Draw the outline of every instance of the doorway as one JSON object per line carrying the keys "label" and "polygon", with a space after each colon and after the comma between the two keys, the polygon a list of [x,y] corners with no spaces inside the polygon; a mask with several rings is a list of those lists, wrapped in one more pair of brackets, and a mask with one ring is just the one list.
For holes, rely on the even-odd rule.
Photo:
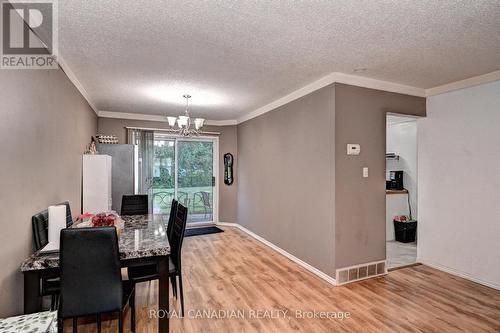
{"label": "doorway", "polygon": [[176,137],[166,133],[154,132],[154,138],[153,179],[150,197],[153,213],[160,214],[170,214],[172,199],[176,199],[182,204],[188,208],[188,223],[197,225],[217,222],[217,160],[218,142],[217,138],[207,137],[188,138]]}
{"label": "doorway", "polygon": [[417,218],[418,214],[417,199],[417,118],[395,114],[388,114],[386,120],[386,256],[388,270],[415,264],[417,257],[417,247],[416,230],[418,226]]}

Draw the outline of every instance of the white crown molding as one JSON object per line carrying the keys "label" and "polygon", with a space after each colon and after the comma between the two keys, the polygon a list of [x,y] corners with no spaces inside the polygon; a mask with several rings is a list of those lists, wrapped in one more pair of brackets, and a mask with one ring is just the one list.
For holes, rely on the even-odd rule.
{"label": "white crown molding", "polygon": [[[125,119],[132,120],[151,121],[162,122],[166,122],[165,116],[159,115],[144,114],[132,113],[128,113],[108,111],[101,110],[97,113],[99,117],[106,118]],[[210,126],[228,126],[237,124],[237,120],[205,120],[205,125]]]}
{"label": "white crown molding", "polygon": [[425,97],[425,89],[386,81],[365,77],[337,72],[335,74],[335,83],[341,83],[361,87],[390,92],[414,96],[421,97]]}
{"label": "white crown molding", "polygon": [[84,98],[95,113],[99,116],[99,114],[98,110],[87,92],[83,86],[74,73],[67,64],[63,58],[59,55],[57,55],[57,61],[59,65],[68,78]]}
{"label": "white crown molding", "polygon": [[[95,105],[92,101],[89,95],[83,86],[74,73],[67,64],[63,57],[59,54],[58,41],[58,34],[55,34],[54,41],[54,49],[56,56],[56,60],[59,66],[76,88],[84,98],[95,113],[98,115],[98,111]],[[38,39],[44,46],[46,49],[47,47],[43,41],[34,30],[30,30]],[[56,12],[57,12],[58,1],[56,1],[51,5],[55,6]],[[28,22],[23,18],[23,19],[29,27],[29,22]],[[31,12],[29,17],[32,17]]]}
{"label": "white crown molding", "polygon": [[493,72],[485,74],[454,82],[432,88],[426,89],[426,97],[437,95],[452,91],[471,87],[491,82],[500,80],[500,70],[498,70]]}
{"label": "white crown molding", "polygon": [[322,88],[335,82],[335,72],[328,75],[301,88],[294,91],[278,99],[255,110],[237,119],[238,123],[241,123],[256,117],[273,110],[288,103]]}
{"label": "white crown molding", "polygon": [[238,119],[238,123],[241,123],[266,113],[286,104],[302,97],[322,88],[334,83],[342,83],[367,88],[380,90],[403,94],[421,97],[426,97],[425,89],[370,78],[348,74],[338,72],[334,72],[324,77],[290,93],[243,116]]}
{"label": "white crown molding", "polygon": [[226,126],[237,125],[237,120],[205,120],[205,124],[209,126]]}
{"label": "white crown molding", "polygon": [[[420,88],[396,83],[360,76],[338,72],[334,72],[323,77],[317,80],[242,116],[235,120],[206,120],[206,125],[217,126],[226,126],[239,124],[273,110],[331,84],[336,83],[341,83],[361,87],[414,96],[421,97],[427,97],[441,94],[482,84],[500,80],[500,69],[493,72],[427,89]],[[128,119],[132,120],[165,121],[163,116],[98,110],[87,92],[74,73],[69,67],[62,57],[58,55],[58,63],[71,81],[87,101],[90,106],[99,117],[110,118]]]}

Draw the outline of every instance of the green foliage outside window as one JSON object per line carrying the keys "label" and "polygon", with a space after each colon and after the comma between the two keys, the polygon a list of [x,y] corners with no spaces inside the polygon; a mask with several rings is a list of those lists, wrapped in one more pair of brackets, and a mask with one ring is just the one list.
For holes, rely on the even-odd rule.
{"label": "green foliage outside window", "polygon": [[[213,166],[213,154],[211,142],[188,141],[178,141],[178,147],[179,153],[178,157],[179,187],[193,187],[212,186]],[[159,162],[159,176],[154,176],[154,188],[174,188],[174,178],[175,166],[173,161],[175,157],[174,147],[167,145],[160,146],[156,145],[154,150],[155,158],[155,162]]]}

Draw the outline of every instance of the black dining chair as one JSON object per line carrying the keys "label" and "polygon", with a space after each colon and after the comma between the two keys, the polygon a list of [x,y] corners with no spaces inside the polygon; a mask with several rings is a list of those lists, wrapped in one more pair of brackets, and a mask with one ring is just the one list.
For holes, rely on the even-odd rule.
{"label": "black dining chair", "polygon": [[66,225],[67,227],[71,227],[73,224],[73,219],[69,202],[67,201],[66,201],[59,204],[57,205],[65,205],[66,207]]}
{"label": "black dining chair", "polygon": [[[176,281],[174,284],[177,285],[177,277],[179,282],[179,290],[181,305],[181,312],[184,317],[184,301],[182,277],[182,257],[181,252],[186,228],[188,211],[183,205],[179,204],[177,210],[172,229],[171,239],[169,240],[171,252],[169,258],[169,273],[170,279]],[[175,286],[174,292],[177,297],[177,289]]]}
{"label": "black dining chair", "polygon": [[178,201],[174,199],[173,199],[171,203],[171,207],[169,217],[167,228],[167,236],[170,242],[174,217],[175,217],[177,213]]}
{"label": "black dining chair", "polygon": [[[35,251],[37,251],[44,247],[48,242],[48,210],[45,210],[32,216],[32,226],[34,243]],[[57,205],[66,205],[66,227],[70,227],[73,223],[73,219],[71,213],[71,209],[68,201],[63,202]]]}
{"label": "black dining chair", "polygon": [[129,303],[131,312],[131,330],[135,333],[135,293],[134,284],[121,280],[121,270],[117,235],[115,227],[105,227],[93,228],[71,228],[62,230],[60,242],[61,298],[58,314],[58,331],[62,332],[64,319],[73,318],[73,332],[77,331],[77,319],[81,316],[97,315],[97,331],[101,332],[101,313],[118,312],[119,332],[123,333],[123,321],[125,308]]}
{"label": "black dining chair", "polygon": [[[159,269],[157,264],[139,264],[131,266],[127,268],[129,280],[135,283],[145,282],[154,280],[159,279]],[[170,243],[170,237],[172,229],[174,219],[177,212],[178,202],[177,200],[173,199],[171,204],[171,208],[167,228],[167,236]],[[173,289],[175,293],[175,281],[171,279]]]}
{"label": "black dining chair", "polygon": [[[181,251],[187,220],[187,208],[178,202],[175,214],[172,218],[171,236],[169,239],[171,253],[169,257],[169,276],[172,284],[174,296],[177,298],[177,277],[179,280],[179,289],[181,304],[181,311],[184,316],[184,303],[182,279],[181,260]],[[158,268],[156,265],[148,270],[136,270],[135,266],[128,268],[128,272],[129,280],[134,283],[159,279],[159,273]]]}
{"label": "black dining chair", "polygon": [[[32,226],[35,252],[47,245],[48,241],[48,209],[32,216]],[[51,296],[51,303],[50,310],[56,310],[58,305],[60,286],[60,282],[58,276],[43,278],[41,282],[41,296]],[[70,202],[66,201],[58,205],[66,205],[66,226],[69,227],[73,224],[73,219],[71,213]]]}
{"label": "black dining chair", "polygon": [[[144,215],[149,213],[148,205],[148,195],[123,195],[122,200],[121,215]],[[149,281],[157,279],[156,275],[158,274],[158,268],[156,263],[140,263],[127,267],[127,274],[130,281],[135,284],[135,283]]]}
{"label": "black dining chair", "polygon": [[149,213],[149,202],[147,194],[141,194],[137,195],[123,195],[122,198],[121,215],[144,215]]}

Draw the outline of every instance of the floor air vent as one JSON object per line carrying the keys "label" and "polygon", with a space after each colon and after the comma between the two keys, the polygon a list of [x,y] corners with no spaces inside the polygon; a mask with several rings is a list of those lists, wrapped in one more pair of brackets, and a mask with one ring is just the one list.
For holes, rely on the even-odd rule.
{"label": "floor air vent", "polygon": [[383,261],[375,262],[337,269],[336,272],[336,284],[340,285],[369,278],[382,275],[387,274],[386,265],[386,260]]}

